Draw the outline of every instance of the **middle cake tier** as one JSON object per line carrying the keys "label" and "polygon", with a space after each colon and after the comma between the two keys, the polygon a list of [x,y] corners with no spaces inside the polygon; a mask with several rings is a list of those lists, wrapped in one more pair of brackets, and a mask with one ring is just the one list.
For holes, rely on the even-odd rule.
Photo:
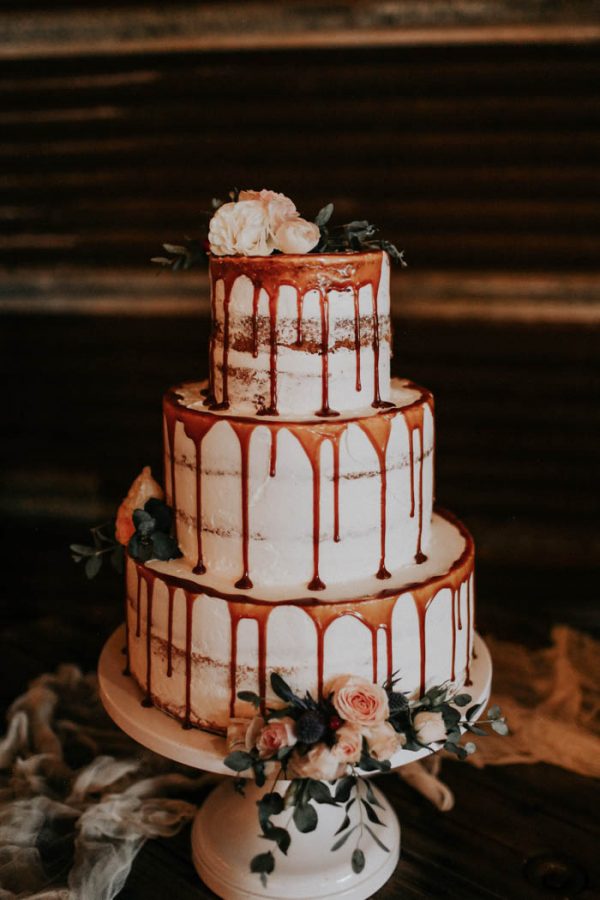
{"label": "middle cake tier", "polygon": [[425,562],[430,538],[433,497],[433,459],[434,437],[433,398],[428,391],[405,380],[394,379],[391,392],[393,407],[383,410],[367,409],[353,416],[334,419],[237,416],[224,411],[209,411],[203,404],[203,383],[184,384],[168,392],[163,401],[166,497],[175,511],[176,536],[182,552],[197,574],[207,573],[230,582],[236,588],[295,586],[319,592],[327,586],[375,575],[383,581],[401,567]]}

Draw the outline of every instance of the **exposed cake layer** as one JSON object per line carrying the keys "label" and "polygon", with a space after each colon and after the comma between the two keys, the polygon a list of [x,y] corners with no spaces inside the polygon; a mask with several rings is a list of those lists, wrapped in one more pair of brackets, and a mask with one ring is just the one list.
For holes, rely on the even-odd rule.
{"label": "exposed cake layer", "polygon": [[401,567],[424,561],[428,552],[433,498],[433,457],[434,433],[432,394],[404,380],[395,380],[390,395],[394,405],[385,409],[368,408],[362,416],[335,419],[238,417],[227,411],[208,411],[204,405],[200,384],[185,384],[167,393],[164,403],[165,435],[165,476],[167,497],[175,512],[177,541],[191,569],[223,581],[226,590],[293,586],[297,591],[322,590],[327,586],[371,576],[386,579]]}
{"label": "exposed cake layer", "polygon": [[210,264],[213,327],[209,367],[210,389],[206,405],[246,414],[255,412],[329,415],[371,405],[379,406],[388,401],[390,386],[390,320],[389,261],[386,253],[379,252],[320,255],[286,255],[270,257],[211,257]]}
{"label": "exposed cake layer", "polygon": [[276,604],[272,598],[223,593],[210,578],[201,585],[184,577],[185,567],[178,561],[145,565],[127,560],[127,599],[128,655],[130,671],[147,694],[145,699],[187,723],[223,732],[231,715],[252,715],[252,708],[235,698],[240,690],[252,690],[277,705],[269,690],[269,674],[277,670],[299,692],[306,690],[318,696],[329,678],[339,674],[354,673],[381,683],[393,673],[400,675],[399,689],[420,696],[427,687],[447,682],[468,683],[474,628],[473,541],[462,525],[448,514],[434,515],[429,561],[406,571],[405,576],[384,586],[374,578],[361,585],[361,593],[326,591],[321,599],[288,597]]}

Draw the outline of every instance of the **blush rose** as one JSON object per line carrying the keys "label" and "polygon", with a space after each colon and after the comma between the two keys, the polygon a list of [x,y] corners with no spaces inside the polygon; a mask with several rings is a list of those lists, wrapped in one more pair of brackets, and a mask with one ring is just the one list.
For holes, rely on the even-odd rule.
{"label": "blush rose", "polygon": [[413,723],[417,740],[422,744],[430,744],[439,741],[445,740],[447,733],[442,714],[438,712],[420,712],[415,715]]}
{"label": "blush rose", "polygon": [[340,761],[333,751],[324,744],[317,744],[305,754],[301,755],[296,752],[292,755],[287,767],[287,775],[291,778],[308,778],[319,780],[332,781],[340,777],[346,772],[347,764]]}
{"label": "blush rose", "polygon": [[387,694],[382,688],[358,676],[348,675],[341,675],[331,681],[326,690],[326,695],[333,694],[332,701],[336,711],[343,720],[360,726],[369,727],[384,722],[389,716],[389,707]]}
{"label": "blush rose", "polygon": [[210,221],[208,238],[211,252],[217,256],[237,255],[250,256],[269,256],[273,249],[273,245],[270,235],[268,215],[264,205],[260,200],[247,200],[239,202],[230,202],[219,207]]}

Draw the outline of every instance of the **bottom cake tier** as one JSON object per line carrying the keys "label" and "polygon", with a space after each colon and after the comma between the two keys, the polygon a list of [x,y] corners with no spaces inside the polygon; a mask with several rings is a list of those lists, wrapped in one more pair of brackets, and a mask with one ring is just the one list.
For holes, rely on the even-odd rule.
{"label": "bottom cake tier", "polygon": [[278,671],[297,693],[321,694],[329,679],[339,674],[357,674],[381,684],[392,676],[399,679],[396,690],[420,696],[428,687],[445,683],[468,684],[474,632],[473,540],[462,524],[447,512],[437,512],[433,518],[429,558],[425,564],[404,568],[401,581],[387,582],[384,591],[376,578],[303,597],[253,596],[253,592],[225,591],[223,586],[205,577],[194,576],[185,560],[142,564],[128,558],[126,612],[128,669],[145,693],[144,704],[154,705],[181,720],[183,724],[223,733],[231,717],[254,714],[253,706],[237,698],[238,691],[252,691],[266,698],[266,704],[279,705],[269,688],[270,672]]}

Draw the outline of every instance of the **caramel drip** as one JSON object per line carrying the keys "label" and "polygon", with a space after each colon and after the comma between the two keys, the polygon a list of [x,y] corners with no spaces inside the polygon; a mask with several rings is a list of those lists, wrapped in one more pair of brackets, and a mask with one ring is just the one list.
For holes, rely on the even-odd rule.
{"label": "caramel drip", "polygon": [[136,629],[135,634],[136,638],[139,638],[141,634],[141,579],[138,579],[136,598]]}
{"label": "caramel drip", "polygon": [[252,354],[253,358],[258,358],[258,310],[260,294],[260,284],[253,284],[253,291],[252,322]]}
{"label": "caramel drip", "polygon": [[223,341],[221,371],[221,402],[213,401],[211,408],[218,410],[226,410],[229,408],[228,385],[229,367],[228,363],[230,336],[230,292],[227,292],[224,297],[223,304]]}
{"label": "caramel drip", "polygon": [[391,414],[383,414],[358,422],[360,427],[369,439],[377,455],[380,471],[380,543],[381,547],[379,568],[376,577],[380,579],[386,579],[392,576],[385,566],[386,548],[387,513],[387,449],[391,432],[392,418]]}
{"label": "caramel drip", "polygon": [[270,477],[275,477],[276,475],[277,454],[278,434],[278,429],[274,427],[271,431],[270,463],[269,468],[269,473]]}
{"label": "caramel drip", "polygon": [[340,543],[340,527],[339,504],[339,490],[340,468],[340,439],[342,432],[336,431],[335,438],[331,441],[333,454],[333,488],[334,510],[334,529],[333,538],[336,543]]}
{"label": "caramel drip", "polygon": [[[155,579],[144,576],[146,587],[146,688],[145,698],[142,701],[142,706],[147,707],[152,706],[151,692],[152,684],[152,656],[151,647],[153,616],[153,603]],[[139,583],[141,585],[141,578]]]}
{"label": "caramel drip", "polygon": [[465,686],[472,686],[472,681],[470,677],[471,658],[472,650],[472,640],[471,617],[471,590],[470,579],[467,579],[467,647],[466,670],[466,675]]}
{"label": "caramel drip", "polygon": [[184,421],[184,429],[187,436],[194,443],[196,455],[196,525],[197,547],[197,560],[193,572],[197,574],[205,574],[206,570],[203,560],[202,531],[202,444],[205,437],[215,423],[215,419],[208,417],[196,417]]}
{"label": "caramel drip", "polygon": [[297,293],[297,331],[296,346],[301,347],[303,343],[303,315],[304,295],[299,290]]}
{"label": "caramel drip", "polygon": [[127,590],[125,600],[125,666],[123,670],[123,675],[127,676],[131,674],[130,669],[130,656],[129,611],[129,596]]}
{"label": "caramel drip", "polygon": [[183,728],[187,729],[191,728],[191,692],[192,670],[192,640],[193,612],[194,600],[198,595],[186,590],[184,592],[186,604],[186,622],[185,645],[185,710],[183,724]]}
{"label": "caramel drip", "polygon": [[380,330],[378,306],[378,297],[381,274],[381,266],[376,280],[371,283],[372,291],[373,336],[372,341],[372,345],[374,360],[374,390],[372,406],[375,408],[384,408],[393,406],[393,403],[382,400],[380,394],[380,376],[379,371],[380,349]]}
{"label": "caramel drip", "polygon": [[237,692],[237,679],[238,631],[239,623],[244,619],[255,621],[257,625],[258,637],[258,666],[258,693],[261,698],[261,713],[265,714],[265,702],[267,687],[267,627],[269,617],[275,605],[258,607],[253,603],[234,602],[228,604],[230,616],[231,634],[230,677],[230,717],[235,716],[235,707]]}
{"label": "caramel drip", "polygon": [[229,419],[230,423],[239,441],[241,456],[241,500],[242,522],[242,553],[243,571],[241,576],[235,584],[237,589],[251,589],[253,585],[249,572],[249,452],[251,439],[256,426],[252,423],[243,423]]}
{"label": "caramel drip", "polygon": [[329,300],[327,292],[320,292],[320,299],[321,323],[321,345],[322,375],[322,404],[321,409],[315,415],[325,418],[337,416],[340,414],[329,407]]}
{"label": "caramel drip", "polygon": [[[416,505],[415,478],[414,439],[415,430],[418,434],[420,454],[419,461],[418,490],[418,532],[415,559],[416,564],[421,564],[427,560],[427,556],[422,551],[423,507],[423,480],[424,458],[424,404],[413,404],[404,411],[404,417],[408,428],[411,500],[410,517],[414,518]],[[426,402],[433,414],[431,395],[427,395]]]}
{"label": "caramel drip", "polygon": [[[170,463],[170,504],[174,512],[174,535],[176,540],[178,535],[177,522],[177,506],[176,491],[175,468],[175,430],[178,419],[177,410],[165,399],[163,405],[163,409],[166,426],[168,450]],[[165,473],[165,483],[167,482],[166,471]]]}
{"label": "caramel drip", "polygon": [[216,334],[217,327],[216,321],[215,284],[213,276],[212,268],[209,272],[210,285],[211,329],[209,343],[209,359],[208,388],[204,402],[206,406],[211,407],[215,402],[215,391],[214,366],[215,356]]}
{"label": "caramel drip", "polygon": [[173,635],[174,596],[176,588],[173,584],[167,584],[168,596],[168,623],[167,646],[167,677],[171,678],[173,673],[172,657]]}
{"label": "caramel drip", "polygon": [[[294,279],[290,280],[289,261],[275,257],[210,257],[211,286],[222,280],[224,291],[223,365],[224,389],[226,393],[226,370],[229,339],[229,305],[233,284],[242,275],[249,278],[253,286],[253,356],[258,353],[258,308],[257,291],[265,290],[269,298],[270,336],[270,404],[263,414],[277,415],[277,308],[280,289],[284,286],[290,286],[296,291],[298,308],[297,345],[302,343],[303,299],[310,290],[319,291],[321,308],[322,408],[316,415],[327,416],[337,414],[329,408],[328,395],[329,305],[328,294],[332,291],[352,290],[357,294],[361,286],[370,285],[373,295],[374,325],[373,348],[375,359],[375,385],[373,405],[377,407],[394,405],[381,400],[379,390],[379,321],[377,303],[383,260],[383,253],[363,254],[344,254],[336,258],[312,254],[304,256],[294,270]],[[214,369],[214,337],[211,341],[210,372]],[[210,407],[215,402],[213,390],[211,397]],[[225,394],[221,402],[228,402]],[[215,310],[212,303],[213,322]],[[357,383],[361,377],[358,370]]]}
{"label": "caramel drip", "polygon": [[320,525],[321,501],[321,450],[324,440],[330,440],[333,446],[334,468],[333,484],[334,488],[334,540],[339,537],[339,443],[341,436],[346,431],[347,423],[323,423],[310,425],[300,428],[292,425],[288,428],[295,436],[303,448],[311,465],[313,478],[313,576],[308,585],[309,590],[322,590],[326,587],[319,574]]}
{"label": "caramel drip", "polygon": [[356,377],[355,388],[357,392],[361,392],[362,388],[361,379],[361,343],[360,322],[359,287],[354,287],[353,291],[354,313],[354,332],[355,346],[356,368]]}
{"label": "caramel drip", "polygon": [[[455,669],[456,647],[456,640],[457,636],[456,631],[456,617],[457,595],[457,591],[453,589],[451,595],[451,602],[452,606],[451,610],[452,620],[452,635],[451,668],[451,681],[455,681]],[[460,603],[460,598],[458,598],[458,599]]]}

